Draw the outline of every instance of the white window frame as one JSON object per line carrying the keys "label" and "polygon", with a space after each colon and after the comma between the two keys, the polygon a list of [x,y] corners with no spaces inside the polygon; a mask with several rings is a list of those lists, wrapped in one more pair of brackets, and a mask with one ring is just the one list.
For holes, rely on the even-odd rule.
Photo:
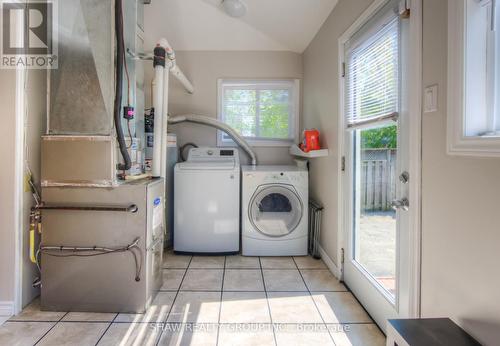
{"label": "white window frame", "polygon": [[[260,138],[244,137],[247,142],[252,146],[257,147],[288,147],[298,141],[299,135],[300,107],[300,98],[301,92],[299,79],[287,79],[283,78],[279,79],[242,79],[222,78],[217,80],[217,120],[224,122],[223,115],[223,92],[222,90],[224,83],[228,82],[232,83],[251,84],[278,84],[284,82],[293,82],[292,108],[290,114],[293,118],[290,122],[292,129],[289,129],[293,137],[289,139],[266,139]],[[228,146],[232,147],[237,146],[235,142],[231,140],[223,139],[223,131],[217,130],[217,146]]]}
{"label": "white window frame", "polygon": [[465,103],[466,97],[466,73],[465,69],[466,39],[466,4],[467,0],[454,0],[448,2],[448,102],[447,106],[448,110],[447,119],[447,154],[452,155],[469,156],[500,157],[500,137],[476,136],[465,136],[466,107]]}

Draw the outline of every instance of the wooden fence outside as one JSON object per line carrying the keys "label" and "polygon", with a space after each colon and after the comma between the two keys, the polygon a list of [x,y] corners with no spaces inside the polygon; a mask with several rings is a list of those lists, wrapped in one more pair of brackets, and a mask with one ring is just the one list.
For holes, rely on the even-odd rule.
{"label": "wooden fence outside", "polygon": [[396,171],[396,150],[390,149],[371,149],[369,150],[363,150],[362,154],[361,169],[361,183],[360,200],[362,210],[371,211],[383,211],[390,210],[392,200],[396,199],[396,182],[397,178]]}

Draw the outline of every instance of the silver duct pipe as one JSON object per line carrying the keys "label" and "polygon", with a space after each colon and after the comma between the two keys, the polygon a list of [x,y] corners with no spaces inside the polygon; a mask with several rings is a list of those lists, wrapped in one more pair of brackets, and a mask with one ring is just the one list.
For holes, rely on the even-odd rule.
{"label": "silver duct pipe", "polygon": [[251,165],[257,165],[257,159],[256,155],[248,143],[231,127],[226,124],[221,122],[216,119],[210,117],[192,114],[188,114],[188,115],[168,116],[168,124],[175,124],[184,122],[188,122],[210,126],[218,129],[226,133],[248,154],[251,159]]}

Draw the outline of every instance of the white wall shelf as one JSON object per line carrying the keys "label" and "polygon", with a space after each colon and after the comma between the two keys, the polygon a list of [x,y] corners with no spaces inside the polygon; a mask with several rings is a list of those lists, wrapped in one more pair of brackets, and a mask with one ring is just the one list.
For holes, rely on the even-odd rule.
{"label": "white wall shelf", "polygon": [[313,151],[307,152],[307,153],[303,151],[296,145],[292,145],[289,151],[292,156],[308,158],[312,158],[325,157],[329,155],[329,150],[327,149],[311,150]]}

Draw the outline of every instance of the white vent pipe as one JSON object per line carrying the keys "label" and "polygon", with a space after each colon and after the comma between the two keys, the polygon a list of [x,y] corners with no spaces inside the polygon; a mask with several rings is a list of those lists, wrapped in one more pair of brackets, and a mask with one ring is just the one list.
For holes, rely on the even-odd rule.
{"label": "white vent pipe", "polygon": [[161,38],[156,45],[153,58],[154,63],[155,75],[153,87],[154,127],[153,158],[152,175],[155,177],[161,177],[166,178],[167,164],[166,157],[167,145],[168,120],[167,122],[169,91],[169,73],[173,74],[185,88],[187,92],[192,94],[194,91],[194,87],[181,70],[176,64],[175,53],[166,39]]}
{"label": "white vent pipe", "polygon": [[175,63],[175,61],[174,60],[174,65],[170,68],[170,72],[171,72],[173,76],[175,76],[184,87],[189,94],[193,94],[194,90],[194,87],[181,70]]}
{"label": "white vent pipe", "polygon": [[155,72],[155,80],[153,88],[153,96],[154,118],[153,156],[152,175],[155,177],[160,177],[161,175],[162,150],[161,149],[163,133],[163,124],[162,117],[163,119],[163,104],[164,82],[164,74],[167,74],[164,67],[160,65],[154,66]]}
{"label": "white vent pipe", "polygon": [[162,46],[166,51],[166,55],[168,67],[170,71],[179,81],[184,87],[189,94],[193,94],[194,88],[191,82],[187,78],[179,67],[177,66],[176,61],[175,53],[173,49],[165,38],[159,39],[158,45]]}
{"label": "white vent pipe", "polygon": [[244,138],[239,135],[237,131],[228,125],[213,118],[205,116],[190,114],[185,115],[181,115],[170,117],[168,117],[168,124],[175,124],[183,122],[188,122],[200,124],[210,126],[218,129],[228,134],[249,156],[251,160],[251,165],[257,165],[257,159],[256,155],[249,144],[245,140]]}
{"label": "white vent pipe", "polygon": [[[168,122],[167,118],[168,116],[168,111],[169,89],[169,72],[167,66],[163,78],[163,99],[161,123],[162,123],[161,142],[161,177],[166,179],[167,173],[167,144]],[[156,126],[156,123],[153,125]]]}

